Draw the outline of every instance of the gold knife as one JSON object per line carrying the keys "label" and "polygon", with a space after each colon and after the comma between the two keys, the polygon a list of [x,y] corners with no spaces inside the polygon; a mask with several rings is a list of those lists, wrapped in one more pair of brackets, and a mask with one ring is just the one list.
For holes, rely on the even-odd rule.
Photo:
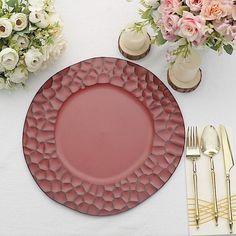
{"label": "gold knife", "polygon": [[224,159],[225,168],[226,180],[227,189],[228,205],[228,211],[229,221],[230,233],[233,233],[233,220],[232,205],[231,196],[230,177],[230,172],[233,166],[234,166],[234,162],[232,153],[229,140],[226,129],[225,128],[223,125],[220,125],[220,129],[222,145],[223,149]]}

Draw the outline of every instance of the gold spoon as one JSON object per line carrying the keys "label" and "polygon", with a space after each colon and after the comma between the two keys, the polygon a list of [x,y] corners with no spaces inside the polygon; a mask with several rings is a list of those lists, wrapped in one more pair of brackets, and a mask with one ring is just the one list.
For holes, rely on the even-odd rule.
{"label": "gold spoon", "polygon": [[215,128],[211,125],[206,127],[205,128],[202,134],[201,141],[201,151],[202,151],[204,155],[208,156],[210,159],[211,176],[213,192],[214,210],[214,214],[216,225],[217,227],[218,225],[218,208],[217,199],[216,182],[214,164],[213,158],[220,150],[220,142],[218,134]]}

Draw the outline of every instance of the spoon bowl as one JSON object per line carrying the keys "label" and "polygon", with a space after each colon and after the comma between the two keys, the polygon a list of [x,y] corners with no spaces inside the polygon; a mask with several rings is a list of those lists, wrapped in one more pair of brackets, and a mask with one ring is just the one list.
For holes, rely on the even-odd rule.
{"label": "spoon bowl", "polygon": [[215,128],[211,125],[206,127],[205,128],[202,134],[201,141],[201,150],[203,154],[211,158],[215,156],[215,155],[219,153],[220,149],[220,140],[217,132]]}

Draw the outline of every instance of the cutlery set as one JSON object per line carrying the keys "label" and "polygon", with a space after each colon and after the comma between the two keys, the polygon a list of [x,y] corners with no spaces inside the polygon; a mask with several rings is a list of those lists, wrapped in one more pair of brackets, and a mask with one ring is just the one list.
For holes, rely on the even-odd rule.
{"label": "cutlery set", "polygon": [[193,186],[194,194],[195,216],[195,221],[198,230],[200,224],[199,201],[198,180],[197,167],[197,163],[202,154],[209,158],[209,167],[211,179],[212,191],[212,197],[213,205],[212,214],[214,218],[216,226],[218,226],[218,222],[219,214],[218,210],[217,189],[217,174],[215,171],[214,158],[220,151],[222,148],[224,160],[225,174],[225,180],[227,192],[228,217],[230,233],[233,233],[233,219],[232,204],[231,193],[230,172],[234,164],[233,157],[227,132],[224,126],[220,125],[220,138],[217,131],[212,125],[208,125],[210,126],[205,127],[202,133],[201,138],[199,138],[198,131],[197,127],[189,127],[187,131],[186,148],[186,156],[192,163]]}

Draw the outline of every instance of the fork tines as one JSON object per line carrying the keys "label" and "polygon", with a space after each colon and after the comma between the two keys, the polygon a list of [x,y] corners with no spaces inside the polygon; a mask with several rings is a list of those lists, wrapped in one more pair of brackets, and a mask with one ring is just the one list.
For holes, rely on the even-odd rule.
{"label": "fork tines", "polygon": [[197,127],[188,127],[187,134],[186,148],[187,148],[186,156],[189,158],[198,158],[200,155],[200,150],[199,143],[198,132]]}

